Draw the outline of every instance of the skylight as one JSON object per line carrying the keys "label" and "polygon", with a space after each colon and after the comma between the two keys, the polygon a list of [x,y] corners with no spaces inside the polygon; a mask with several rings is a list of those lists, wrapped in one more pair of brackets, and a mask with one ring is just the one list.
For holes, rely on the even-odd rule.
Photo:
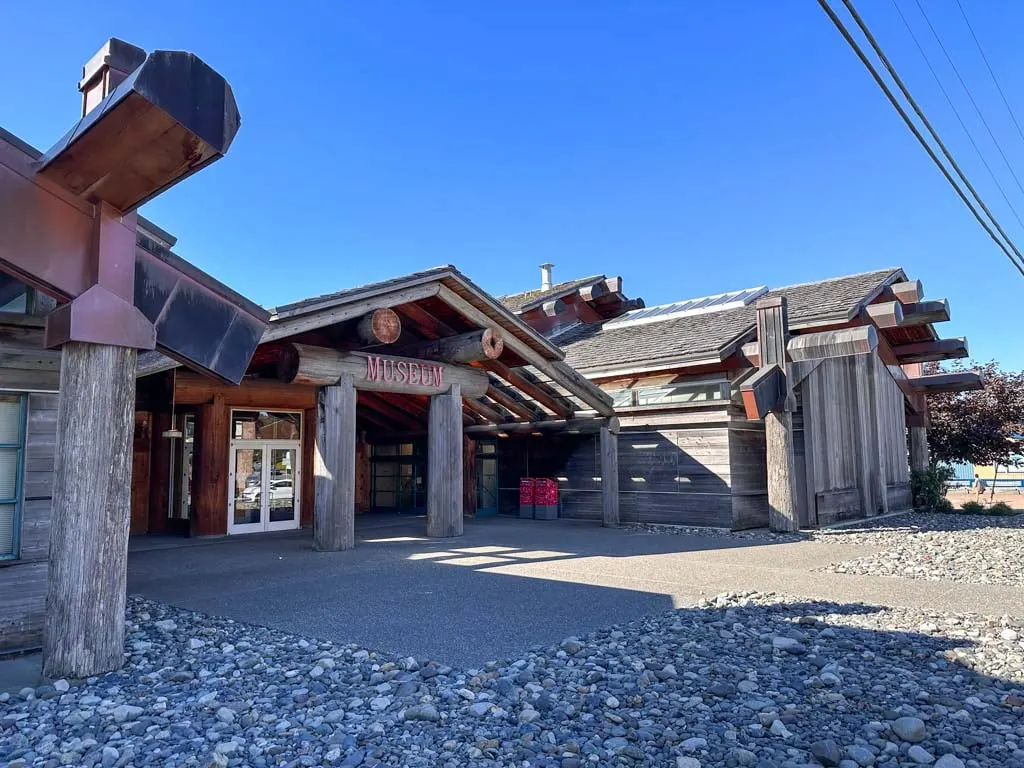
{"label": "skylight", "polygon": [[651,307],[647,307],[631,311],[605,324],[605,329],[644,324],[743,307],[766,294],[768,290],[766,286],[757,287],[697,298]]}

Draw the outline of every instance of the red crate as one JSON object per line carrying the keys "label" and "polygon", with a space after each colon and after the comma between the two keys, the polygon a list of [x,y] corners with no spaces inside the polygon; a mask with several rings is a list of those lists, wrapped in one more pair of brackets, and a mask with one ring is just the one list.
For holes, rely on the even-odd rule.
{"label": "red crate", "polygon": [[531,478],[524,478],[520,480],[519,503],[521,506],[526,505],[531,505],[534,503],[535,493],[535,481]]}
{"label": "red crate", "polygon": [[558,488],[556,480],[544,478],[534,480],[534,503],[539,506],[557,506],[558,502]]}

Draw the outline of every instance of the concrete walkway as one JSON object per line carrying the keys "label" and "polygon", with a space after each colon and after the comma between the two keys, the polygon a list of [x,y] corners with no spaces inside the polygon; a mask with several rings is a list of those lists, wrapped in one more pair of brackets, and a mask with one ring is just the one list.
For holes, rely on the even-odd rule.
{"label": "concrete walkway", "polygon": [[689,607],[704,597],[727,591],[777,591],[814,599],[909,607],[940,611],[1024,615],[1024,589],[823,573],[812,569],[870,553],[872,548],[839,543],[809,542],[782,544],[722,537],[662,535],[603,529],[592,524],[491,518],[468,522],[463,538],[431,541],[423,537],[423,519],[369,519],[361,521],[356,549],[339,553],[314,553],[308,532],[229,538],[196,546],[133,548],[129,562],[129,592],[185,608],[406,655],[428,656],[456,666],[477,666],[488,660],[522,653],[527,648],[676,607]]}

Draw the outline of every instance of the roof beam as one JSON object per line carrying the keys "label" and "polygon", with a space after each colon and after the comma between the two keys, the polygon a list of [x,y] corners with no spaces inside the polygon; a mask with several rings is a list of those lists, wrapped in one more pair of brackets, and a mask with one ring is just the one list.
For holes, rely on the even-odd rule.
{"label": "roof beam", "polygon": [[512,413],[529,421],[539,420],[543,413],[529,404],[514,397],[511,391],[507,390],[491,378],[486,395]]}
{"label": "roof beam", "polygon": [[948,321],[950,317],[948,300],[944,299],[921,301],[903,306],[903,318],[899,326],[904,327],[929,324]]}
{"label": "roof beam", "polygon": [[572,408],[558,401],[557,394],[542,384],[535,384],[496,359],[482,364],[486,369],[491,371],[513,386],[529,396],[556,415],[567,419],[572,418],[573,412]]}
{"label": "roof beam", "polygon": [[357,405],[363,405],[397,423],[410,428],[417,429],[423,428],[423,424],[410,415],[405,411],[395,407],[376,396],[366,391],[359,391],[357,395]]}
{"label": "roof beam", "polygon": [[894,283],[888,287],[894,298],[903,304],[912,304],[921,301],[924,295],[923,285],[920,280],[910,280],[902,282]]}
{"label": "roof beam", "polygon": [[898,345],[893,348],[893,352],[901,364],[927,362],[965,358],[969,356],[967,340],[962,337]]}
{"label": "roof beam", "polygon": [[333,306],[323,310],[292,316],[282,320],[271,320],[270,326],[264,334],[261,343],[282,339],[299,333],[358,318],[378,309],[388,309],[398,305],[436,296],[441,287],[437,282],[421,284],[398,290],[377,294],[359,301]]}
{"label": "roof beam", "polygon": [[[563,386],[604,416],[614,415],[611,397],[597,386],[562,361],[546,359],[515,335],[510,333],[505,337],[505,346],[549,377],[555,382]],[[481,326],[487,326],[494,322],[491,318],[442,284],[438,296],[469,320]]]}
{"label": "roof beam", "polygon": [[455,335],[456,331],[416,303],[410,303],[394,307],[397,313],[409,319],[420,333],[427,339],[435,340],[445,336]]}
{"label": "roof beam", "polygon": [[501,433],[512,434],[535,433],[588,434],[599,432],[604,425],[614,434],[619,433],[619,420],[617,416],[607,418],[587,418],[563,420],[552,420],[533,422],[518,422],[506,424],[470,426],[464,429],[465,434],[497,434]]}
{"label": "roof beam", "polygon": [[960,371],[954,372],[926,375],[908,378],[911,385],[930,394],[946,392],[977,391],[984,388],[984,380],[978,372],[972,371]]}
{"label": "roof beam", "polygon": [[480,416],[486,421],[497,424],[507,421],[500,413],[477,399],[470,397],[466,397],[462,399],[464,404],[470,411]]}
{"label": "roof beam", "polygon": [[881,329],[899,327],[902,323],[904,319],[904,305],[898,301],[888,301],[866,306],[864,310],[868,317],[874,322],[877,327]]}

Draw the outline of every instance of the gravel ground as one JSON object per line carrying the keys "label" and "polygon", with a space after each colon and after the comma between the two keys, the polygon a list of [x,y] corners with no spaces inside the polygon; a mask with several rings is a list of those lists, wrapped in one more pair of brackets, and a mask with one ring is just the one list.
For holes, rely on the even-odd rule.
{"label": "gravel ground", "polygon": [[797,534],[775,534],[763,529],[735,532],[722,529],[650,524],[635,524],[627,527],[637,532],[700,536],[779,543],[792,543],[806,541],[862,545],[881,549],[876,553],[824,567],[820,570],[838,573],[895,577],[974,584],[996,584],[1024,586],[1024,565],[1020,556],[1024,551],[1024,515],[1009,517],[929,513],[909,513],[837,528],[804,531]]}
{"label": "gravel ground", "polygon": [[1024,573],[1021,556],[1024,551],[1024,516],[1006,517],[915,513],[848,528],[817,532],[813,539],[884,548],[877,552],[852,560],[830,565],[822,570],[839,573],[884,576],[975,584],[996,584],[1024,586]]}
{"label": "gravel ground", "polygon": [[504,766],[570,768],[574,766],[837,766],[1024,766],[1024,629],[1008,620],[805,602],[777,595],[723,595],[699,606],[619,626],[477,670],[458,671],[420,659],[401,659],[184,611],[136,599],[129,603],[128,665],[122,672],[71,685],[62,680],[0,702],[0,765],[147,766]]}

